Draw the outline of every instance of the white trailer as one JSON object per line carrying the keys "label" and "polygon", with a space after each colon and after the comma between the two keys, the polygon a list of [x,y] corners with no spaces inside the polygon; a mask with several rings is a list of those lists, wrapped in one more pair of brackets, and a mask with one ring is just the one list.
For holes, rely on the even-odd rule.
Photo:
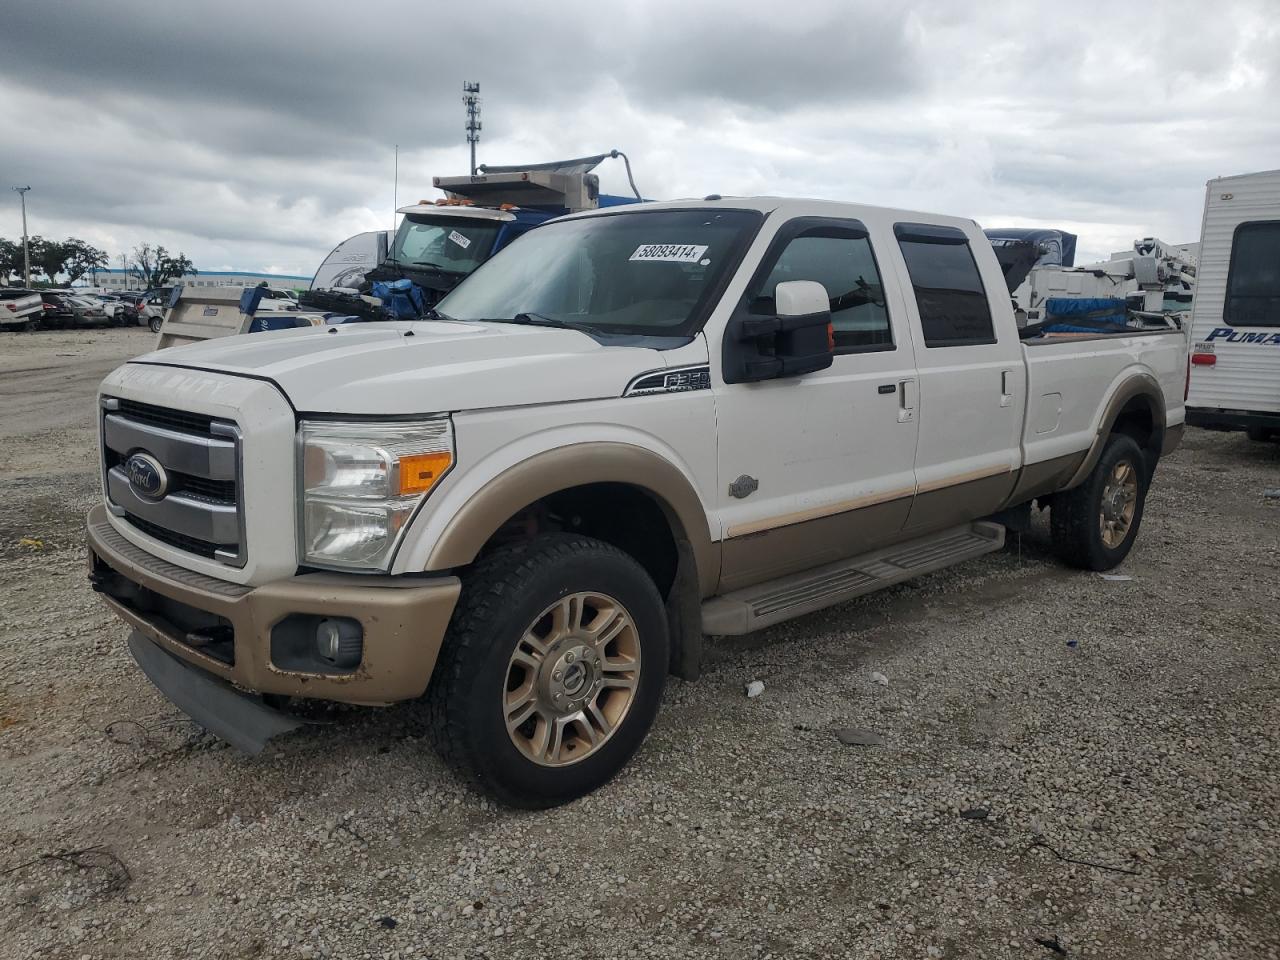
{"label": "white trailer", "polygon": [[1187,422],[1212,429],[1245,430],[1253,440],[1280,439],[1280,169],[1214,179],[1207,182],[1198,279],[1192,314],[1192,351],[1187,404]]}

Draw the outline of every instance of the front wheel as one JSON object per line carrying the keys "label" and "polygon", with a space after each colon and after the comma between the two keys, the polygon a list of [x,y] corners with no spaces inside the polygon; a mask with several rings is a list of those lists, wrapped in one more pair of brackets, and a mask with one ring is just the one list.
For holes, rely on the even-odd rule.
{"label": "front wheel", "polygon": [[428,694],[431,736],[444,759],[508,805],[541,809],[578,798],[611,779],[638,748],[656,716],[668,666],[668,636],[663,604],[653,581],[633,558],[600,541],[573,535],[548,535],[521,546],[499,550],[478,564],[466,579]]}
{"label": "front wheel", "polygon": [[1118,433],[1109,438],[1099,459],[1085,481],[1079,486],[1056,496],[1050,507],[1051,532],[1054,552],[1065,562],[1073,566],[1096,571],[1108,570],[1122,562],[1131,550],[1141,522],[1151,473],[1144,453],[1132,437]]}

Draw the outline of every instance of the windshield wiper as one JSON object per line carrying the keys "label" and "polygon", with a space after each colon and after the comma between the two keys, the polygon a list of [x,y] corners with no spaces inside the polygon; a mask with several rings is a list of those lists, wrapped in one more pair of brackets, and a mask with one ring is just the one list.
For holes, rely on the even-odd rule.
{"label": "windshield wiper", "polygon": [[[446,269],[439,264],[431,261],[412,261],[412,265],[419,265],[431,267],[443,271]],[[446,271],[450,273],[454,271]]]}
{"label": "windshield wiper", "polygon": [[591,325],[572,322],[532,312],[520,312],[509,318],[490,318],[488,322],[508,323],[575,330],[581,332],[591,331],[595,329]]}

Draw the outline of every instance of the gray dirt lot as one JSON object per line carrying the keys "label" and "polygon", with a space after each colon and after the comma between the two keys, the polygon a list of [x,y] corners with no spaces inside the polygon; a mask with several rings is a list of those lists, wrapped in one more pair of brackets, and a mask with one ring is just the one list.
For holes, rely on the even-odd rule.
{"label": "gray dirt lot", "polygon": [[[594,957],[1191,958],[1280,957],[1280,664],[1280,502],[1261,495],[1280,484],[1280,448],[1197,430],[1160,470],[1125,583],[1067,570],[1048,559],[1044,525],[1002,553],[742,640],[714,642],[707,674],[695,685],[672,680],[655,730],[623,777],[585,800],[541,814],[497,809],[454,778],[427,748],[417,707],[337,710],[250,760],[197,733],[130,663],[122,629],[87,589],[79,524],[96,493],[91,400],[98,377],[153,339],[140,329],[0,336],[0,798],[0,955],[6,958]],[[884,747],[843,746],[831,731],[848,726],[871,728],[888,739]],[[766,683],[760,699],[742,696],[749,679]]]}

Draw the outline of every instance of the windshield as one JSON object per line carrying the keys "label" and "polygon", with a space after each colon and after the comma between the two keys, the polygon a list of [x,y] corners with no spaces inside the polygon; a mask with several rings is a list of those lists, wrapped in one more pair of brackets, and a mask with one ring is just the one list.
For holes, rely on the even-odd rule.
{"label": "windshield", "polygon": [[468,274],[487,257],[503,222],[492,220],[471,220],[455,217],[424,218],[420,217],[406,217],[401,223],[389,252],[389,257],[402,266],[417,266],[437,269],[453,273]]}
{"label": "windshield", "polygon": [[735,210],[637,210],[631,212],[566,220],[538,227],[507,248],[440,302],[438,312],[454,320],[496,320],[531,317],[618,334],[673,336],[689,335],[695,330],[762,219],[758,213]]}

